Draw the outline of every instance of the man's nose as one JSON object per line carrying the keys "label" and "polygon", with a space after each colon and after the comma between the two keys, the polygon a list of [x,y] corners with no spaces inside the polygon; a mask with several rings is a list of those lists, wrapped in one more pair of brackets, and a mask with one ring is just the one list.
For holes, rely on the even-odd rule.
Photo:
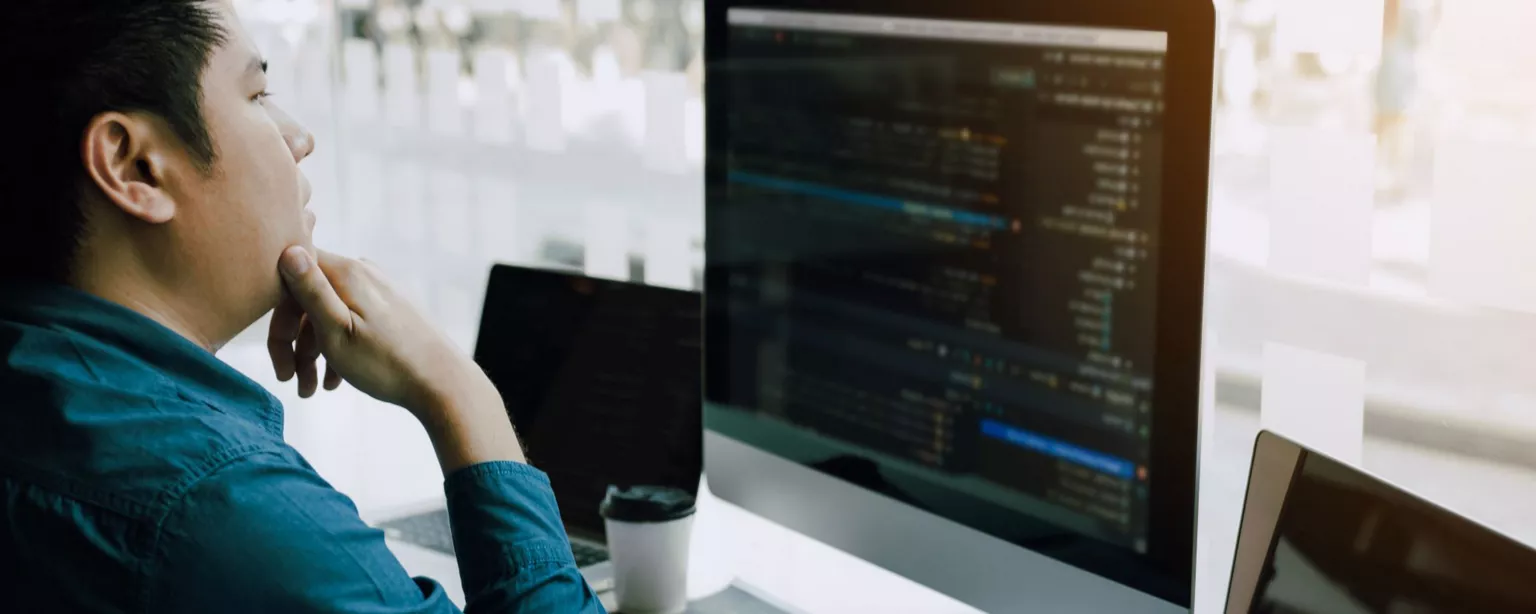
{"label": "man's nose", "polygon": [[301,162],[314,152],[315,146],[315,140],[313,134],[301,126],[295,126],[293,130],[285,132],[285,139],[297,162]]}

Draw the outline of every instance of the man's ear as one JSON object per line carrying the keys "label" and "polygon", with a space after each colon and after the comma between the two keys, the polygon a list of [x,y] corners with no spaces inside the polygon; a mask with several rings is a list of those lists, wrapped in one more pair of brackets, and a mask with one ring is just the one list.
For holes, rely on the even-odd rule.
{"label": "man's ear", "polygon": [[150,224],[164,224],[176,216],[176,204],[166,189],[166,182],[174,180],[176,170],[172,163],[175,142],[162,121],[145,115],[108,112],[97,116],[87,125],[82,142],[82,156],[87,175],[108,201],[127,214]]}

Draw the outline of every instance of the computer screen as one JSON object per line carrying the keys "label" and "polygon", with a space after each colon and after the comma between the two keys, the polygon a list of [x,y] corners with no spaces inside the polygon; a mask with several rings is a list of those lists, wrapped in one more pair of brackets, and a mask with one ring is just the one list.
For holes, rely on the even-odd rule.
{"label": "computer screen", "polygon": [[729,135],[708,153],[727,166],[711,185],[708,236],[712,281],[709,310],[725,323],[709,329],[722,354],[711,353],[708,428],[1026,547],[1123,578],[1157,547],[1148,503],[1160,484],[1151,449],[1153,426],[1164,144],[1165,32],[732,8],[729,16],[726,118],[713,118]]}
{"label": "computer screen", "polygon": [[1303,449],[1289,484],[1248,611],[1257,614],[1431,614],[1461,612],[1536,612],[1536,586],[1529,581],[1529,571],[1536,567],[1536,551],[1327,457]]}
{"label": "computer screen", "polygon": [[499,390],[531,462],[549,475],[564,522],[571,529],[591,537],[601,536],[604,524],[597,510],[608,486],[661,485],[697,492],[702,462],[700,431],[701,300],[698,293],[517,267],[497,266],[491,274],[474,360]]}

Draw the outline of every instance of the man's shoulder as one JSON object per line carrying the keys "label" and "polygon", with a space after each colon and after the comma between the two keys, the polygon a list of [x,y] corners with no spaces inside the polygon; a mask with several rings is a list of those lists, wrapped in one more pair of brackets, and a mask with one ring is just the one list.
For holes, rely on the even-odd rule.
{"label": "man's shoulder", "polygon": [[6,399],[6,411],[0,414],[0,478],[123,516],[141,520],[155,520],[201,480],[228,465],[258,454],[303,463],[286,443],[260,426],[197,402],[161,396],[135,394],[73,382],[30,382],[34,393]]}
{"label": "man's shoulder", "polygon": [[[225,439],[190,421],[172,418],[165,425],[185,428],[185,438],[137,453],[116,442],[105,443],[114,453],[45,457],[36,455],[19,457],[6,450],[0,453],[0,513],[10,520],[0,531],[0,568],[50,560],[48,568],[21,576],[124,603],[144,598],[147,582],[180,578],[156,578],[143,572],[168,564],[167,543],[176,544],[185,552],[189,543],[219,549],[226,558],[239,555],[239,544],[222,537],[224,528],[244,530],[262,523],[291,523],[293,518],[266,511],[267,506],[283,510],[286,484],[325,484],[293,449],[280,442]],[[159,428],[147,420],[121,426]],[[188,523],[189,514],[199,521]]]}
{"label": "man's shoulder", "polygon": [[173,418],[153,424],[144,419],[123,428],[142,427],[146,430],[185,428],[180,434],[121,436],[103,434],[90,425],[65,435],[63,445],[81,448],[59,451],[42,450],[37,446],[0,451],[0,477],[138,520],[155,520],[204,479],[227,466],[252,457],[289,458],[291,450],[283,442],[233,437],[202,421]]}
{"label": "man's shoulder", "polygon": [[171,373],[110,344],[69,331],[0,321],[0,407],[0,476],[132,516],[158,513],[204,476],[235,459],[253,454],[291,451],[281,439],[280,417],[257,396],[189,394]]}

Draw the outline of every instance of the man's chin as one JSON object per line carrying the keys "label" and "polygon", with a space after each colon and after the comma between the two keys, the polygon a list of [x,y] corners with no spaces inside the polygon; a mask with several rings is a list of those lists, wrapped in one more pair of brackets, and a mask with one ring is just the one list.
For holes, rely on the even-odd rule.
{"label": "man's chin", "polygon": [[[263,319],[287,299],[286,289],[280,278],[275,276],[270,283],[262,283],[263,290],[259,295],[248,298],[249,302],[241,307],[247,311],[240,313],[238,322],[226,322],[226,324],[236,324],[238,328],[230,333],[230,339],[217,344],[211,349],[216,353],[221,348],[236,337],[247,335],[262,336],[266,334]],[[259,331],[252,328],[261,325]]]}
{"label": "man's chin", "polygon": [[289,300],[288,294],[285,285],[279,277],[275,285],[271,286],[268,292],[264,293],[260,306],[261,310],[257,317],[258,320],[280,306],[284,301]]}

